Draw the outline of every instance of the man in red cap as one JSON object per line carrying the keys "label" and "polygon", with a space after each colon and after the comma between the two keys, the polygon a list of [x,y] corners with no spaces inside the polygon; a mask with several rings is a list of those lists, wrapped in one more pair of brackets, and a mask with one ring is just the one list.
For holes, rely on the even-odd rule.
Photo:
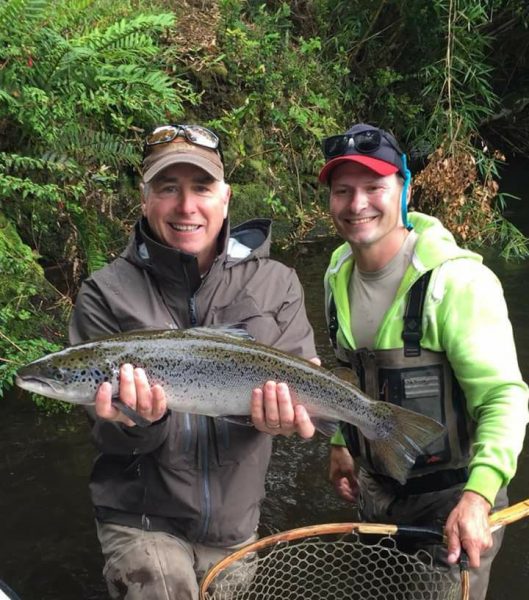
{"label": "man in red cap", "polygon": [[[375,399],[389,401],[437,419],[445,425],[445,435],[418,458],[404,486],[379,472],[377,465],[384,461],[355,427],[345,424],[332,440],[330,478],[341,497],[358,502],[361,517],[365,521],[414,525],[444,525],[448,547],[427,547],[437,564],[450,566],[453,577],[460,578],[455,564],[465,549],[471,566],[471,599],[485,599],[491,563],[501,544],[502,532],[491,534],[487,519],[491,510],[507,505],[506,486],[515,473],[517,457],[522,447],[527,419],[527,388],[519,372],[513,337],[501,286],[492,272],[483,265],[480,256],[457,246],[452,236],[437,219],[417,212],[408,213],[410,174],[406,165],[406,157],[392,134],[369,124],[356,124],[345,133],[323,140],[325,163],[318,179],[330,189],[330,212],[339,235],[346,241],[333,254],[325,278],[327,320],[337,358],[357,371],[361,387]],[[409,550],[417,550],[420,544],[410,544]]]}
{"label": "man in red cap", "polygon": [[[126,600],[197,600],[199,580],[211,565],[256,537],[265,477],[271,453],[271,435],[297,433],[310,438],[315,430],[303,406],[293,407],[287,384],[268,381],[248,399],[254,427],[202,416],[168,411],[162,387],[150,385],[143,370],[129,364],[121,366],[119,398],[128,408],[126,414],[114,407],[110,383],[103,383],[98,390],[92,434],[100,453],[94,464],[90,484],[98,535],[105,559],[104,574],[111,597]],[[76,303],[70,328],[71,343],[135,329],[161,329],[241,323],[257,341],[317,362],[312,330],[305,312],[302,288],[294,271],[269,257],[271,222],[260,218],[230,229],[228,219],[230,188],[224,181],[224,167],[218,138],[211,130],[194,124],[159,127],[146,138],[142,173],[142,216],[137,222],[125,251],[112,263],[91,275],[83,284]],[[147,427],[134,426],[138,415],[151,424]]]}

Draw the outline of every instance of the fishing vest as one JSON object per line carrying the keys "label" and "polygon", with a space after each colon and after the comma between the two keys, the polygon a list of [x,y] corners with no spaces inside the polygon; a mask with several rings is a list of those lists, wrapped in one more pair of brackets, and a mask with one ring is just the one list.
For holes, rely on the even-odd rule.
{"label": "fishing vest", "polygon": [[[433,418],[445,426],[445,434],[426,448],[424,454],[418,456],[408,480],[431,473],[452,470],[458,480],[465,480],[470,456],[470,442],[472,438],[472,426],[466,410],[465,398],[445,353],[427,350],[419,346],[422,335],[422,316],[427,286],[431,275],[429,270],[411,287],[404,316],[403,347],[385,350],[370,350],[363,348],[354,351],[339,347],[336,341],[338,326],[336,306],[331,294],[329,310],[329,334],[339,360],[354,369],[358,377],[359,387],[373,399],[389,402]],[[355,426],[343,423],[342,430],[349,450],[362,467],[372,474],[377,474],[370,443]]]}

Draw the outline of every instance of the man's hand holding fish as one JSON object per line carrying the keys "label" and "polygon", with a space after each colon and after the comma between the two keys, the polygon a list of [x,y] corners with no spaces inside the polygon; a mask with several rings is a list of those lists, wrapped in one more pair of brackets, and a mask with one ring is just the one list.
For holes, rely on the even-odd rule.
{"label": "man's hand holding fish", "polygon": [[[305,407],[300,404],[294,404],[287,384],[268,380],[262,388],[255,388],[252,393],[251,406],[251,416],[254,426],[261,431],[275,435],[284,435],[289,436],[296,432],[304,439],[309,439],[315,434],[315,428]],[[319,364],[318,358],[311,361]]]}
{"label": "man's hand holding fish", "polygon": [[[119,404],[113,401],[112,388],[110,382],[102,382],[95,397],[95,411],[98,417],[133,427],[138,425],[122,411],[125,405],[142,418],[152,423],[162,419],[167,411],[167,401],[162,385],[156,384],[151,387],[143,368],[134,368],[131,364],[125,363],[120,368]],[[274,435],[282,435],[289,436],[297,432],[303,439],[309,439],[315,434],[315,428],[305,407],[300,404],[294,404],[287,384],[268,380],[261,388],[255,388],[252,393],[250,414],[253,425],[260,431]],[[314,358],[310,361],[320,365],[320,359]]]}
{"label": "man's hand holding fish", "polygon": [[[120,381],[119,396],[120,402],[127,406],[141,417],[151,422],[159,421],[167,412],[167,404],[165,394],[162,387],[158,384],[151,387],[144,370],[140,368],[135,368],[130,364],[123,364],[120,369]],[[136,426],[135,422],[128,417],[117,407],[113,404],[112,387],[109,382],[103,382],[100,386],[95,398],[95,410],[98,417],[116,422],[120,422],[129,427]]]}

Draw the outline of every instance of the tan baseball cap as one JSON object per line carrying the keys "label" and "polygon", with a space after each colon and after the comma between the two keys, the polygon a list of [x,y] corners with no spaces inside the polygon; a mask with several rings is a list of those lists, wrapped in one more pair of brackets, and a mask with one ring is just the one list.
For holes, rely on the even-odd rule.
{"label": "tan baseball cap", "polygon": [[188,142],[185,138],[177,137],[170,142],[157,144],[150,147],[147,156],[144,158],[142,167],[143,175],[143,181],[146,183],[150,182],[159,173],[166,168],[175,164],[192,164],[202,169],[211,175],[215,180],[222,181],[224,178],[224,168],[221,157],[217,150],[212,149]]}

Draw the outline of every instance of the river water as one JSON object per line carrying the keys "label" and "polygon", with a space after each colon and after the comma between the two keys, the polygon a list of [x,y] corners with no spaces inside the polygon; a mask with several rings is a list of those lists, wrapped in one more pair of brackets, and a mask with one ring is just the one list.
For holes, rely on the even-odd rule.
{"label": "river water", "polygon": [[[39,414],[25,394],[13,390],[0,404],[0,578],[7,582],[23,600],[107,600],[101,575],[102,561],[93,523],[87,483],[94,452],[88,434],[88,425],[82,409],[74,410],[71,414],[49,417]],[[305,442],[295,439],[276,441],[275,450],[267,481],[268,496],[264,503],[261,530],[262,535],[304,525],[354,520],[355,516],[350,507],[334,495],[327,482],[327,441],[318,435],[313,441]],[[494,564],[488,596],[489,600],[525,600],[529,593],[529,519],[508,526],[502,549]],[[325,365],[333,365],[322,313],[322,278],[328,256],[339,241],[327,239],[303,246],[302,253],[281,258],[296,267],[304,286],[308,313],[315,330],[318,351]],[[525,380],[529,382],[529,322],[526,315],[526,287],[529,281],[529,262],[507,263],[488,251],[484,260],[498,275],[503,284],[517,343],[520,364]],[[525,201],[510,201],[509,218],[529,236],[529,183],[527,164],[521,162],[510,165],[502,186],[504,190],[522,197]],[[510,487],[511,504],[529,497],[529,441],[520,458],[518,472]]]}

